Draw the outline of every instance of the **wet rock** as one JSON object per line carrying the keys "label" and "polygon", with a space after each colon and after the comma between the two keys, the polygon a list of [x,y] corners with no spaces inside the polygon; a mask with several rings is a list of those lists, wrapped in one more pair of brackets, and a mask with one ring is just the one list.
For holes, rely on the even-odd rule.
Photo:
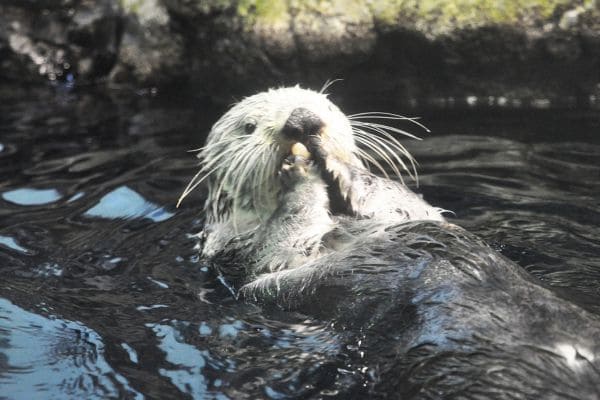
{"label": "wet rock", "polygon": [[[0,77],[21,81],[29,81],[73,79],[91,80],[107,74],[113,65],[118,45],[120,21],[119,9],[110,0],[92,1],[76,1],[65,0],[54,2],[45,1],[37,2],[29,1],[21,2],[13,1],[3,2],[0,6],[0,50],[3,56],[0,62]],[[84,68],[73,68],[79,64]]]}
{"label": "wet rock", "polygon": [[157,0],[126,0],[122,2],[124,8],[125,22],[117,59],[110,76],[112,81],[120,83],[135,81],[150,85],[165,84],[180,77],[185,69],[183,64],[185,59],[182,37],[174,29],[173,24],[165,6]]}
{"label": "wet rock", "polygon": [[579,22],[580,16],[585,13],[586,9],[581,6],[576,8],[568,11],[563,14],[558,25],[562,29],[566,30],[577,26]]}
{"label": "wet rock", "polygon": [[71,80],[78,82],[100,82],[193,91],[200,96],[223,97],[224,101],[270,86],[300,82],[318,88],[330,79],[343,78],[349,83],[336,86],[336,91],[352,99],[358,92],[365,101],[375,102],[385,95],[386,101],[433,96],[534,95],[544,97],[590,94],[600,81],[600,11],[596,1],[583,4],[575,0],[509,0],[498,4],[484,0],[363,1],[353,0],[294,0],[286,2],[265,0],[62,0],[58,1],[8,0],[0,3],[0,77],[18,81]]}

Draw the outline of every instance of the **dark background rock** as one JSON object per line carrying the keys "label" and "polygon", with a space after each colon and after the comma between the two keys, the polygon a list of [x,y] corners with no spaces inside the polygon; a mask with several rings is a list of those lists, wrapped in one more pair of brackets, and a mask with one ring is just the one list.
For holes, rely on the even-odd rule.
{"label": "dark background rock", "polygon": [[328,1],[209,0],[62,0],[58,1],[6,0],[0,3],[0,79],[13,82],[63,81],[73,85],[91,84],[157,87],[161,90],[190,93],[213,100],[226,101],[272,86],[297,83],[317,89],[330,79],[345,79],[334,90],[350,101],[356,98],[373,105],[403,103],[416,99],[445,102],[471,95],[497,103],[498,99],[552,99],[578,105],[600,92],[600,10],[594,1],[507,1],[501,6],[485,0],[475,2],[434,0],[407,2],[384,1],[374,2],[332,0]]}
{"label": "dark background rock", "polygon": [[8,80],[28,82],[47,80],[68,80],[79,79],[83,82],[97,81],[106,77],[115,64],[120,43],[122,24],[122,10],[110,0],[88,1],[63,0],[59,1],[4,1],[0,5],[0,77]]}

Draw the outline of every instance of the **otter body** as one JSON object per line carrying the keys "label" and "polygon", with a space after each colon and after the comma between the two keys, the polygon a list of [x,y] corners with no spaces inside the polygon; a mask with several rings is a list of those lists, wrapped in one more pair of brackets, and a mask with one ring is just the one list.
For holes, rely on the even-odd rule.
{"label": "otter body", "polygon": [[[397,172],[410,170],[411,156],[390,134],[398,130],[376,123],[363,122],[361,117],[400,119],[392,114],[363,114],[348,118],[322,94],[296,87],[268,91],[248,98],[232,108],[214,125],[205,147],[199,152],[203,167],[182,196],[204,181],[209,188],[202,252],[235,287],[238,294],[248,300],[275,304],[328,320],[351,332],[361,332],[361,346],[367,355],[364,362],[379,372],[369,394],[395,398],[467,398],[600,399],[600,318],[560,298],[473,235],[443,219],[442,210],[431,206],[400,182],[371,173],[368,164],[381,168],[384,162]],[[369,353],[377,354],[377,360],[368,360]],[[357,339],[348,333],[348,341]]]}

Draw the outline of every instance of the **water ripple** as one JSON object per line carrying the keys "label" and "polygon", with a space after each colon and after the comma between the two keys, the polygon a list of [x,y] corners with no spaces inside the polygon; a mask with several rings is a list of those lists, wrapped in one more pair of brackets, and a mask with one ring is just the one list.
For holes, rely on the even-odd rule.
{"label": "water ripple", "polygon": [[[96,332],[77,322],[47,318],[27,311],[0,297],[0,353],[3,365],[0,377],[0,394],[9,395],[13,398],[73,398],[80,397],[92,399],[126,396],[130,398],[143,399],[143,395],[132,388],[128,380],[112,368],[105,359],[105,346],[101,338]],[[38,394],[32,394],[32,387]]]}
{"label": "water ripple", "polygon": [[[34,398],[251,398],[367,397],[361,390],[377,379],[377,371],[363,363],[364,350],[359,332],[350,342],[344,331],[300,315],[237,302],[197,254],[195,235],[201,230],[203,217],[199,212],[205,193],[198,189],[175,211],[175,201],[197,168],[196,160],[185,151],[200,146],[220,110],[198,103],[124,96],[120,93],[95,93],[91,90],[66,94],[47,92],[24,94],[20,101],[0,102],[0,277],[0,397]],[[425,140],[405,143],[420,163],[420,191],[431,203],[456,212],[448,218],[484,238],[488,243],[568,299],[600,315],[600,202],[600,150],[597,115],[572,111],[559,115],[551,110],[485,113],[475,107],[471,113],[437,114],[423,119],[434,130]]]}

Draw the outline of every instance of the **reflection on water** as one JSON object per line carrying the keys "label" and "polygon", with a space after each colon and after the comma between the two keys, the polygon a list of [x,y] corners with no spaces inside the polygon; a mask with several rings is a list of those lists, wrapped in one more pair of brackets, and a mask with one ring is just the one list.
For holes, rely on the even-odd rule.
{"label": "reflection on water", "polygon": [[2,351],[0,359],[0,379],[2,394],[14,398],[40,399],[72,397],[103,399],[108,394],[118,394],[130,398],[144,398],[139,392],[131,388],[127,379],[114,371],[105,358],[105,347],[101,337],[95,332],[80,323],[56,318],[48,318],[27,311],[4,299],[0,299],[0,347]]}
{"label": "reflection on water", "polygon": [[[178,210],[175,201],[195,171],[195,158],[185,151],[202,145],[203,135],[221,111],[190,99],[178,102],[112,93],[24,92],[4,92],[5,101],[0,101],[0,353],[0,397],[15,398],[197,398],[277,398],[323,396],[364,397],[368,385],[378,376],[356,334],[350,342],[343,331],[303,316],[236,302],[196,255],[194,235],[201,229],[201,189],[191,195]],[[497,249],[568,298],[600,314],[600,241],[596,232],[600,222],[600,167],[599,116],[593,112],[541,110],[433,110],[420,112],[433,132],[423,141],[406,143],[420,163],[420,191],[434,204],[455,212],[454,221],[483,237]]]}
{"label": "reflection on water", "polygon": [[26,206],[31,205],[45,205],[59,200],[61,196],[56,189],[41,189],[21,188],[8,191],[2,193],[2,198],[7,201],[18,205],[22,205]]}
{"label": "reflection on water", "polygon": [[164,210],[165,209],[145,200],[142,196],[126,186],[122,186],[115,189],[101,198],[98,203],[84,213],[85,216],[106,218],[107,219],[116,219],[121,218],[126,219],[143,218],[147,218],[155,222],[161,222],[173,216],[175,214]]}
{"label": "reflection on water", "polygon": [[0,245],[4,245],[10,249],[26,254],[29,252],[29,251],[21,246],[16,242],[14,238],[0,235]]}

